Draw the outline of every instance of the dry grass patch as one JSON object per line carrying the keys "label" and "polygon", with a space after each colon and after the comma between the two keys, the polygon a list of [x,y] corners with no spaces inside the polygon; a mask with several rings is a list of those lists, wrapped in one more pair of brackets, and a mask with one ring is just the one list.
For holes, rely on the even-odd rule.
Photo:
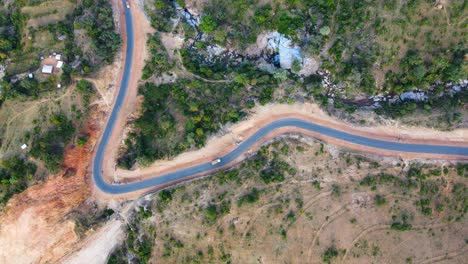
{"label": "dry grass patch", "polygon": [[27,21],[26,28],[32,27],[35,28],[53,23],[64,20],[68,14],[72,13],[73,9],[75,8],[76,4],[70,1],[66,0],[47,0],[36,6],[26,6],[21,9],[21,12],[28,15],[30,19]]}
{"label": "dry grass patch", "polygon": [[47,118],[56,113],[63,113],[72,120],[78,116],[82,115],[82,108],[80,95],[75,92],[73,86],[66,89],[55,90],[42,95],[39,99],[31,100],[18,99],[6,101],[0,110],[0,137],[2,140],[0,147],[0,159],[7,153],[11,155],[23,152],[19,147],[24,143],[31,145],[30,139],[27,135],[32,132],[33,128],[48,124]]}

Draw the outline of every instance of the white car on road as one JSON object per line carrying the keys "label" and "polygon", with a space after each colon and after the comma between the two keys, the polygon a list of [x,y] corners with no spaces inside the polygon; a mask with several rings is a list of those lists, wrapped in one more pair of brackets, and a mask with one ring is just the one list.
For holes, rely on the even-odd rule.
{"label": "white car on road", "polygon": [[215,165],[221,162],[221,160],[222,159],[218,158],[214,160],[210,163],[213,165]]}

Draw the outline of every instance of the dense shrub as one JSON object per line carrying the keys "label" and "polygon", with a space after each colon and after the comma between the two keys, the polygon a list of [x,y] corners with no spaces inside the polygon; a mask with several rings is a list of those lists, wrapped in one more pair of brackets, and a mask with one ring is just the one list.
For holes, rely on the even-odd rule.
{"label": "dense shrub", "polygon": [[170,61],[168,56],[163,47],[161,43],[159,33],[155,33],[152,37],[148,39],[147,44],[150,51],[151,57],[146,63],[143,69],[142,78],[144,81],[156,73],[160,74],[167,71],[174,66],[174,63]]}
{"label": "dense shrub", "polygon": [[151,20],[151,24],[156,30],[164,32],[170,32],[172,29],[172,24],[171,18],[175,16],[175,12],[174,1],[170,0],[154,0],[154,11],[150,12]]}
{"label": "dense shrub", "polygon": [[255,188],[254,188],[249,192],[240,197],[238,201],[238,205],[239,207],[245,204],[250,204],[254,203],[258,201],[260,197],[260,191]]}
{"label": "dense shrub", "polygon": [[247,106],[248,101],[256,99],[265,100],[265,90],[270,89],[270,78],[259,78],[255,88],[245,90],[243,85],[235,82],[223,83],[207,83],[197,80],[181,80],[176,83],[156,86],[148,82],[140,88],[140,93],[145,97],[142,106],[142,114],[134,123],[134,132],[129,134],[129,138],[126,142],[126,150],[119,158],[119,167],[130,168],[138,160],[139,164],[146,165],[157,159],[174,156],[192,147],[203,147],[208,135],[217,131],[221,125],[231,122],[237,122],[246,115],[244,110]]}
{"label": "dense shrub", "polygon": [[168,203],[168,202],[172,201],[172,195],[173,191],[171,190],[163,190],[158,194],[160,201],[162,201],[164,203]]}
{"label": "dense shrub", "polygon": [[288,164],[288,163],[281,160],[277,157],[274,157],[269,163],[266,168],[261,171],[260,172],[260,178],[267,184],[273,182],[281,182],[283,181],[285,177],[285,173],[293,174],[295,173],[295,169]]}
{"label": "dense shrub", "polygon": [[326,250],[322,255],[322,260],[326,263],[331,263],[331,262],[334,258],[338,257],[339,253],[336,247],[334,245],[330,247],[326,249]]}
{"label": "dense shrub", "polygon": [[104,0],[99,0],[95,3],[88,1],[86,1],[91,3],[85,3],[85,7],[86,6],[92,7],[93,17],[85,23],[84,27],[88,32],[92,39],[98,55],[102,58],[103,61],[107,63],[111,63],[120,47],[122,42],[119,34],[114,31],[116,31],[113,19],[113,15],[112,10],[108,1]]}
{"label": "dense shrub", "polygon": [[412,229],[412,225],[411,225],[407,223],[395,222],[391,224],[391,229],[399,231],[405,231],[410,230]]}
{"label": "dense shrub", "polygon": [[77,82],[76,87],[76,88],[81,95],[83,99],[84,103],[85,106],[89,105],[90,100],[93,95],[94,95],[95,91],[93,87],[92,83],[86,80],[81,80]]}
{"label": "dense shrub", "polygon": [[17,157],[12,157],[1,162],[0,167],[0,205],[6,203],[13,194],[18,193],[22,191],[27,187],[28,183],[32,181],[37,168],[36,165],[24,159]]}
{"label": "dense shrub", "polygon": [[0,11],[0,28],[3,28],[7,26],[12,26],[11,30],[0,30],[0,62],[4,62],[13,50],[19,50],[22,48],[21,39],[26,20],[27,17],[23,14],[21,14],[19,7],[14,4],[11,5],[9,10],[5,10]]}
{"label": "dense shrub", "polygon": [[386,204],[387,202],[384,196],[383,196],[379,194],[377,194],[374,199],[375,204],[378,206],[382,206]]}
{"label": "dense shrub", "polygon": [[50,128],[45,132],[41,134],[39,129],[33,136],[34,138],[30,154],[34,157],[41,160],[50,171],[56,173],[62,163],[65,146],[70,140],[75,130],[71,120],[62,114],[56,114],[49,118]]}
{"label": "dense shrub", "polygon": [[209,14],[204,16],[203,16],[199,25],[199,29],[203,32],[206,33],[210,33],[214,31],[216,29],[217,25],[217,24]]}

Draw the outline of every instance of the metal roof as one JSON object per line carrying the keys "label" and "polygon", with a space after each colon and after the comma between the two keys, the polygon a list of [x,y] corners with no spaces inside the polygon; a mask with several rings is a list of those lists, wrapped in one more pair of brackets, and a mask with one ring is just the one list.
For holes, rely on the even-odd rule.
{"label": "metal roof", "polygon": [[42,68],[42,73],[47,73],[51,74],[53,70],[53,66],[51,65],[44,65]]}

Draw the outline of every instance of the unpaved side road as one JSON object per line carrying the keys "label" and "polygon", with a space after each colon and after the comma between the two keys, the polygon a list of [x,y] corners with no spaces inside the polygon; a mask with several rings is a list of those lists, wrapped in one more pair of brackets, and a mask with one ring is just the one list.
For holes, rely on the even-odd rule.
{"label": "unpaved side road", "polygon": [[86,263],[90,264],[97,263],[106,263],[107,260],[113,249],[123,240],[124,236],[124,225],[122,221],[115,219],[110,221],[103,227],[98,231],[83,241],[83,248],[71,256],[62,261],[62,263],[73,264],[77,264]]}
{"label": "unpaved side road", "polygon": [[113,250],[118,246],[122,244],[125,239],[125,232],[128,222],[128,217],[131,216],[135,209],[138,205],[134,202],[127,203],[122,205],[115,201],[108,203],[108,207],[113,208],[115,212],[111,219],[96,231],[82,241],[75,247],[75,251],[70,251],[69,254],[61,259],[59,263],[76,264],[86,263],[91,264],[106,263]]}

